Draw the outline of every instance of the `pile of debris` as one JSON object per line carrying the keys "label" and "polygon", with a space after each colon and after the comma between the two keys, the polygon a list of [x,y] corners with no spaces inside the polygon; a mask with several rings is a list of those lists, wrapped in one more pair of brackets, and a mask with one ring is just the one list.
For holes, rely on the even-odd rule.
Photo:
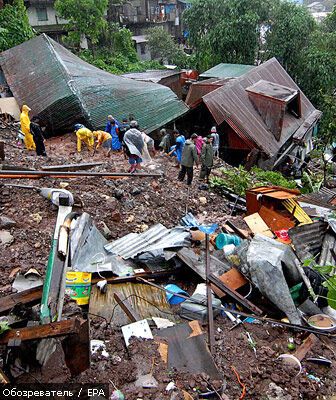
{"label": "pile of debris", "polygon": [[[53,191],[46,196],[58,207],[58,215],[43,286],[37,271],[16,275],[13,286],[18,292],[2,298],[0,309],[2,333],[0,340],[3,350],[3,380],[19,383],[28,382],[32,375],[41,382],[64,382],[89,383],[96,368],[95,383],[109,383],[113,398],[154,399],[158,392],[166,399],[233,398],[264,394],[268,398],[293,398],[301,392],[310,398],[317,393],[332,394],[334,389],[328,378],[334,368],[335,354],[332,349],[336,320],[326,300],[331,298],[323,283],[329,278],[312,267],[316,264],[336,267],[333,248],[336,238],[336,220],[332,219],[333,197],[324,202],[323,218],[319,205],[313,209],[307,205],[311,196],[299,197],[299,192],[277,187],[262,187],[249,190],[246,195],[247,214],[244,229],[228,219],[222,223],[209,225],[188,213],[172,229],[158,223],[140,232],[132,232],[108,242],[87,212],[72,212],[74,198],[65,189]],[[236,336],[235,329],[240,329],[240,338],[251,350],[252,364],[269,362],[268,369],[253,371],[249,382],[246,368],[232,366],[232,355],[228,350],[224,359],[222,346],[232,350],[232,341]],[[270,348],[261,336],[265,330],[277,329],[290,333],[287,345]],[[257,390],[255,384],[263,382],[263,377],[269,379],[267,386]],[[286,387],[293,380],[304,389]]]}

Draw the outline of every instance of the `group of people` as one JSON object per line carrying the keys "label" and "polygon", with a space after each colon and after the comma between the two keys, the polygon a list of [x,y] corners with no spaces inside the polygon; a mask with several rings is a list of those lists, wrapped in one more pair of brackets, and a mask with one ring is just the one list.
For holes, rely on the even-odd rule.
{"label": "group of people", "polygon": [[[128,172],[133,173],[141,168],[141,163],[151,159],[151,154],[155,154],[154,140],[144,132],[140,131],[138,123],[133,119],[129,122],[125,116],[120,124],[111,114],[107,118],[107,123],[104,131],[100,130],[92,131],[81,124],[77,124],[73,127],[77,138],[77,151],[81,152],[83,142],[90,151],[95,151],[101,147],[104,149],[106,156],[110,156],[112,151],[118,152],[123,151],[129,162],[130,166]],[[193,166],[201,164],[200,179],[209,182],[209,178],[213,165],[214,157],[218,157],[219,143],[219,137],[216,127],[211,127],[211,134],[204,138],[195,133],[191,135],[190,139],[186,139],[179,131],[175,129],[172,134],[163,129],[160,131],[162,138],[159,146],[163,153],[176,158],[177,165],[180,167],[178,178],[182,182],[187,174],[187,185],[191,185],[193,178]],[[27,105],[23,105],[20,118],[21,128],[21,132],[25,146],[29,150],[35,150],[37,155],[46,156],[43,133],[38,117],[34,117],[30,120],[29,113],[30,109]]]}
{"label": "group of people", "polygon": [[101,146],[106,151],[106,155],[109,156],[112,150],[118,152],[123,151],[126,157],[128,157],[130,167],[128,172],[133,173],[140,169],[142,161],[150,159],[150,153],[154,154],[154,140],[145,133],[140,131],[137,121],[133,120],[128,123],[126,116],[120,124],[109,114],[105,131],[92,131],[81,124],[76,124],[74,128],[77,138],[77,151],[81,153],[82,143],[85,143],[90,151],[94,148],[95,140],[96,138],[96,145],[95,150]]}
{"label": "group of people", "polygon": [[219,149],[219,136],[216,127],[211,127],[211,134],[204,138],[195,133],[191,135],[190,139],[186,140],[184,135],[180,134],[178,130],[173,130],[173,137],[168,133],[167,133],[165,129],[161,130],[162,139],[160,145],[159,145],[163,152],[171,156],[176,157],[177,164],[180,168],[178,176],[178,180],[183,181],[187,174],[187,185],[191,185],[193,178],[193,171],[194,165],[198,166],[200,162],[201,166],[200,175],[200,180],[208,183],[212,167],[213,167],[214,157],[218,157]]}

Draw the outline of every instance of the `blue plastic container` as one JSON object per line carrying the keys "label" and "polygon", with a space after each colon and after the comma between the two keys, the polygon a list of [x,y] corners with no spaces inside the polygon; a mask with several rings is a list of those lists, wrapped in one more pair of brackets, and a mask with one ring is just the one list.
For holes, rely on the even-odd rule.
{"label": "blue plastic container", "polygon": [[216,246],[220,251],[226,245],[233,244],[236,246],[238,246],[241,242],[241,238],[236,235],[232,235],[223,233],[219,233],[221,234],[218,234],[215,241],[216,245]]}
{"label": "blue plastic container", "polygon": [[[185,301],[185,299],[181,297],[177,296],[172,293],[166,292],[167,301],[172,305],[177,305]],[[165,286],[165,289],[175,293],[184,295],[189,297],[189,294],[174,284],[169,284]]]}

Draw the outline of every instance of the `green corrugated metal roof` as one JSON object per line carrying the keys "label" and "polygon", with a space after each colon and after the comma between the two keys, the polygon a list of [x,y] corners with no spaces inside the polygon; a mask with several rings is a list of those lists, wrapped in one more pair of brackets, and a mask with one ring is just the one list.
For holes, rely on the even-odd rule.
{"label": "green corrugated metal roof", "polygon": [[217,78],[221,79],[228,78],[236,78],[248,72],[255,67],[253,65],[233,64],[221,63],[204,72],[199,76],[202,78]]}
{"label": "green corrugated metal roof", "polygon": [[92,128],[104,128],[107,115],[112,114],[119,120],[125,115],[132,113],[139,122],[140,127],[150,132],[181,116],[188,111],[187,106],[167,87],[154,83],[140,82],[114,75],[99,69],[85,62],[44,34],[0,54],[0,64],[9,85],[19,104],[29,104],[33,114],[38,114],[49,122],[53,132],[72,129],[74,123],[81,122]]}

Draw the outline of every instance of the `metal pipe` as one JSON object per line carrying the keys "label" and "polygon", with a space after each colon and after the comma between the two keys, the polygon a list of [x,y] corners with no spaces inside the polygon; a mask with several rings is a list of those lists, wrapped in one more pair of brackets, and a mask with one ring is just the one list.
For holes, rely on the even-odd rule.
{"label": "metal pipe", "polygon": [[0,178],[15,178],[13,179],[21,178],[25,178],[32,177],[30,178],[43,177],[65,178],[74,177],[104,177],[109,178],[109,177],[118,179],[124,177],[162,177],[162,174],[149,173],[143,174],[135,174],[127,173],[119,172],[121,173],[101,172],[88,172],[84,171],[68,172],[46,171],[22,171],[19,170],[15,171],[0,171]]}
{"label": "metal pipe", "polygon": [[209,277],[210,273],[210,260],[209,239],[209,235],[207,232],[206,237],[206,256],[205,260],[206,264],[206,278],[207,298],[208,320],[208,336],[209,346],[211,354],[213,354],[214,350],[214,321],[213,317],[212,298],[212,294]]}

